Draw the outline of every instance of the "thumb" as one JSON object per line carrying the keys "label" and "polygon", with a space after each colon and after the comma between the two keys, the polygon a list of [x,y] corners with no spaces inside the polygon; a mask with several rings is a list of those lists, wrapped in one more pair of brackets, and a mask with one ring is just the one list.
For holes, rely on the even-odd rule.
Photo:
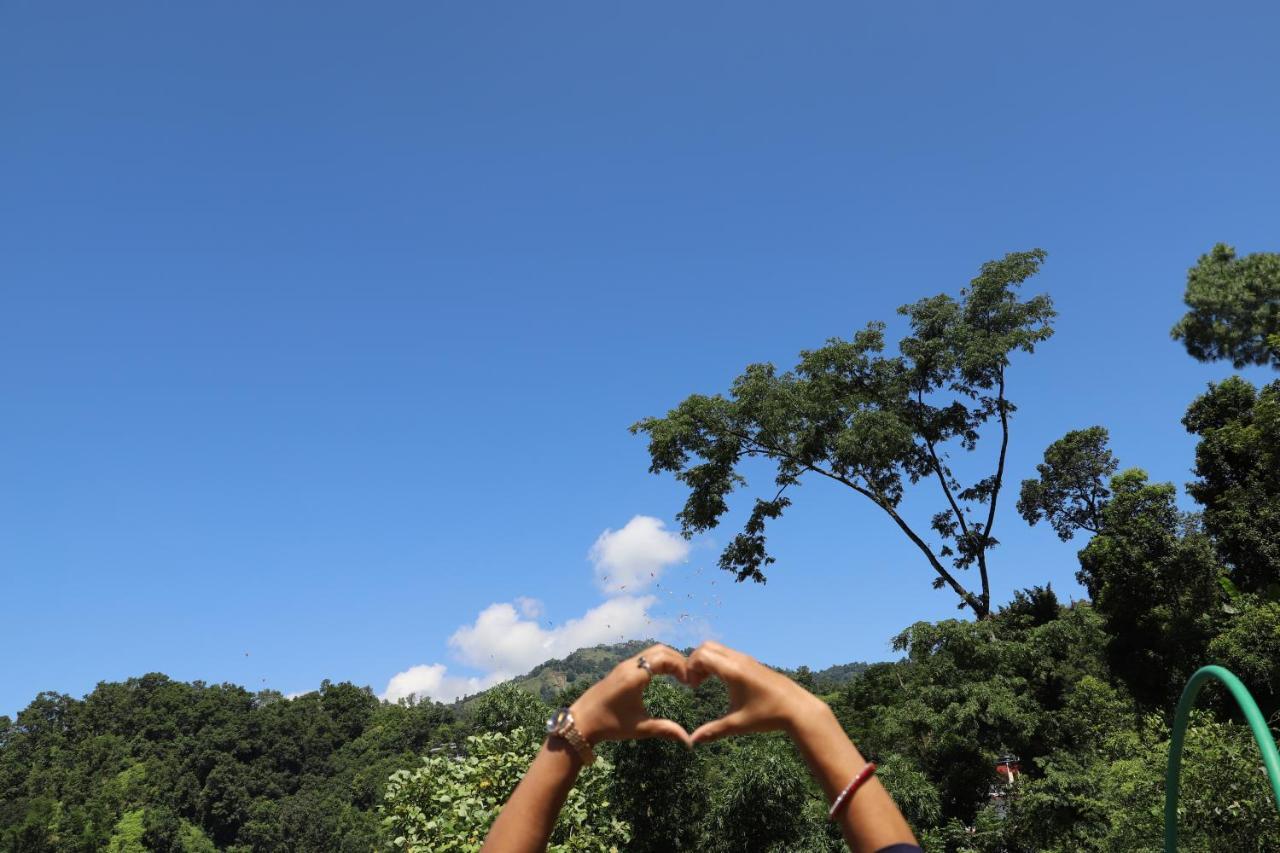
{"label": "thumb", "polygon": [[692,733],[691,739],[694,744],[709,742],[746,730],[747,718],[745,713],[741,710],[737,710],[701,726]]}
{"label": "thumb", "polygon": [[642,738],[661,737],[678,741],[688,747],[692,747],[692,742],[689,733],[680,725],[670,719],[649,718],[638,723],[635,730],[638,736]]}

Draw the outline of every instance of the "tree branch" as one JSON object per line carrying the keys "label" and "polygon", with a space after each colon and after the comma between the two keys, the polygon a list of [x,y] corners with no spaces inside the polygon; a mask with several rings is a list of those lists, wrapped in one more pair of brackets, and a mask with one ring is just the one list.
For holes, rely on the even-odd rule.
{"label": "tree branch", "polygon": [[[969,528],[965,517],[954,498],[946,480],[939,458],[936,453],[934,445],[931,439],[925,437],[925,442],[944,493],[958,520],[962,531],[967,538],[969,534]],[[917,389],[917,397],[919,405],[923,408],[922,390]],[[921,428],[921,435],[924,436],[924,432]]]}
{"label": "tree branch", "polygon": [[990,592],[985,556],[986,550],[991,539],[991,533],[995,516],[998,496],[1001,488],[1006,461],[1009,438],[1009,426],[1007,404],[1005,397],[1005,380],[1003,366],[998,373],[999,378],[997,404],[1001,422],[1002,436],[997,468],[990,499],[987,521],[983,531],[983,538],[979,552],[979,566],[983,591],[982,596],[984,602],[989,608]]}
{"label": "tree branch", "polygon": [[784,450],[764,444],[756,437],[725,429],[726,433],[751,444],[760,452],[783,458],[804,470],[810,471],[838,482],[865,496],[887,513],[907,536],[923,553],[936,573],[944,580],[980,620],[989,616],[989,593],[986,589],[985,570],[983,574],[984,597],[980,599],[965,589],[937,558],[928,545],[895,510],[891,505],[874,492],[839,474],[796,459]]}
{"label": "tree branch", "polygon": [[989,598],[978,599],[962,586],[955,578],[940,562],[929,547],[911,528],[892,507],[884,503],[876,502],[895,522],[900,528],[917,546],[925,555],[934,569],[974,613],[978,619],[985,619],[989,614]]}

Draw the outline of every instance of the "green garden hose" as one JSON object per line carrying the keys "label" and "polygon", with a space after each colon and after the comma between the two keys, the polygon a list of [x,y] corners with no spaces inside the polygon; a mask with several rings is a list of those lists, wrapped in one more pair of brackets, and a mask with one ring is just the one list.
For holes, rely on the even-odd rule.
{"label": "green garden hose", "polygon": [[1203,667],[1193,674],[1182,693],[1175,712],[1166,779],[1164,853],[1176,853],[1178,828],[1177,805],[1182,746],[1190,712],[1204,683],[1213,677],[1225,685],[1243,712],[1261,752],[1263,761],[1278,808],[1280,808],[1280,755],[1261,711],[1246,687],[1234,674],[1222,667],[1213,665]]}

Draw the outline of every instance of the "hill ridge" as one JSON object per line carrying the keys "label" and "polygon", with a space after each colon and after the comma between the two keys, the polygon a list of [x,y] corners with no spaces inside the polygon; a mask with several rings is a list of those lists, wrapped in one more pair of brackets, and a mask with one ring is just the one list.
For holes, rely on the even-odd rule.
{"label": "hill ridge", "polygon": [[[551,658],[537,665],[523,675],[509,679],[500,684],[514,684],[550,704],[564,690],[584,678],[594,681],[606,674],[616,663],[641,651],[658,641],[646,639],[582,647],[561,658]],[[861,675],[871,664],[867,662],[855,661],[813,671],[804,665],[794,670],[774,667],[803,682],[817,693],[831,692]],[[492,688],[460,698],[455,705],[469,705]],[[692,651],[692,646],[679,650],[686,655]]]}

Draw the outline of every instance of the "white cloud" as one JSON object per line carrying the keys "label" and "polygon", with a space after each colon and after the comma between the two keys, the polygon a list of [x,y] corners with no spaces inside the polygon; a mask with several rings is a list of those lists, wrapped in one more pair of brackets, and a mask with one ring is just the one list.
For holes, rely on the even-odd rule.
{"label": "white cloud", "polygon": [[662,622],[653,618],[648,611],[657,600],[652,596],[619,596],[608,600],[589,610],[582,616],[554,627],[544,628],[536,621],[522,618],[512,603],[496,603],[485,608],[471,625],[461,627],[449,638],[449,645],[462,663],[508,678],[523,674],[540,663],[552,658],[563,657],[580,648],[609,642],[650,636],[663,626]]}
{"label": "white cloud", "polygon": [[681,614],[681,624],[670,623],[652,614],[659,597],[637,594],[660,576],[668,566],[686,559],[691,546],[681,538],[665,529],[662,520],[637,514],[620,531],[604,530],[589,552],[599,587],[610,597],[581,616],[556,625],[539,623],[544,611],[542,601],[527,597],[491,604],[479,613],[473,623],[459,627],[447,641],[456,660],[484,674],[472,677],[450,675],[444,663],[419,664],[394,675],[381,696],[392,701],[413,695],[448,702],[524,673],[548,659],[564,657],[581,647],[688,631],[687,614]]}
{"label": "white cloud", "polygon": [[522,618],[517,612],[516,607],[509,603],[495,603],[482,610],[473,624],[460,627],[449,639],[449,644],[463,663],[485,670],[515,673],[529,668],[525,664],[533,665],[555,655],[550,652],[551,632],[544,630],[534,621]]}
{"label": "white cloud", "polygon": [[562,657],[579,648],[626,639],[642,639],[652,637],[665,631],[667,627],[665,621],[655,616],[650,612],[657,599],[653,596],[620,596],[612,598],[586,612],[581,618],[569,620],[554,630],[551,647],[554,651],[553,657]]}
{"label": "white cloud", "polygon": [[451,701],[462,696],[478,692],[500,680],[491,676],[478,678],[448,676],[445,664],[417,665],[397,674],[390,679],[381,697],[393,702],[412,696],[435,699],[441,701]]}
{"label": "white cloud", "polygon": [[484,609],[472,624],[460,627],[448,641],[459,661],[486,673],[480,677],[449,676],[447,666],[439,663],[414,666],[392,677],[382,695],[392,701],[411,695],[447,702],[524,673],[546,660],[565,656],[580,648],[629,639],[647,638],[668,631],[669,625],[649,612],[657,599],[653,596],[617,596],[558,626],[545,629],[533,620],[522,618],[514,603],[495,603]]}
{"label": "white cloud", "polygon": [[544,611],[542,602],[537,599],[521,596],[515,599],[514,603],[519,609],[522,615],[530,619],[536,619],[541,616]]}
{"label": "white cloud", "polygon": [[690,548],[689,543],[677,534],[666,530],[663,520],[648,516],[636,515],[620,530],[605,530],[590,549],[589,558],[594,565],[598,586],[608,594],[626,591],[638,591],[659,578],[667,567],[687,558]]}

